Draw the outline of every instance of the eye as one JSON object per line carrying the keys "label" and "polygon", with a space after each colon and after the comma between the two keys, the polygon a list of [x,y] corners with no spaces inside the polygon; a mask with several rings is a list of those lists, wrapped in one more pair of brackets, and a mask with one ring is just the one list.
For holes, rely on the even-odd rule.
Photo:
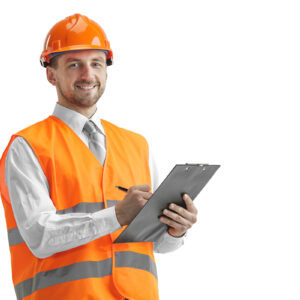
{"label": "eye", "polygon": [[74,68],[78,67],[78,63],[71,63],[69,66],[69,68]]}
{"label": "eye", "polygon": [[94,67],[103,67],[103,63],[95,62],[93,64]]}

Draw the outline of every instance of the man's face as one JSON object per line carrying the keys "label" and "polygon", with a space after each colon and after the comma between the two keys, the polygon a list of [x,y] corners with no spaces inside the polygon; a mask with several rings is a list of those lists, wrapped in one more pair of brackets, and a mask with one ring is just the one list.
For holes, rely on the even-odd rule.
{"label": "man's face", "polygon": [[57,64],[56,68],[49,67],[47,71],[48,80],[54,85],[56,86],[60,104],[71,105],[72,107],[83,108],[93,107],[104,92],[107,77],[106,55],[104,52],[95,50],[85,50],[83,51],[76,51],[60,55],[57,59]]}

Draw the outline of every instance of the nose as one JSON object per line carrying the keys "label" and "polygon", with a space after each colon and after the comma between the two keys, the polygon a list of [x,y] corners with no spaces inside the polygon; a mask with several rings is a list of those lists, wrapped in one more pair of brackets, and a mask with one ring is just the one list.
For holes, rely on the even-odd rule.
{"label": "nose", "polygon": [[92,68],[87,64],[83,64],[81,68],[81,72],[80,76],[82,80],[91,81],[92,81],[92,76],[93,78],[92,72]]}

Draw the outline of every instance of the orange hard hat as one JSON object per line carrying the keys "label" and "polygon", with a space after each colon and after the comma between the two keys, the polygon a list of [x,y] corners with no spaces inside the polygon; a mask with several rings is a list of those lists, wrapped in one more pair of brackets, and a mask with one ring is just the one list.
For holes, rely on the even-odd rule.
{"label": "orange hard hat", "polygon": [[110,47],[110,44],[103,29],[95,22],[85,16],[78,14],[74,14],[55,24],[47,34],[44,45],[44,49],[41,55],[40,60],[42,66],[47,67],[49,64],[52,57],[71,51],[86,50],[101,50],[106,52],[107,65],[111,65],[113,61],[113,53]]}

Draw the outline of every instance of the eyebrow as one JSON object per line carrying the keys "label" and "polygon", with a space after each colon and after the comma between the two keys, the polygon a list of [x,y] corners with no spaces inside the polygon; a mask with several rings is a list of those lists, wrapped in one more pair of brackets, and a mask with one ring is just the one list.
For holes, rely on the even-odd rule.
{"label": "eyebrow", "polygon": [[[76,61],[74,62],[79,62],[80,60],[80,59],[69,57],[71,58],[67,58],[65,62],[66,63],[72,62]],[[104,58],[99,56],[99,57],[92,58],[92,61],[100,61],[105,62],[105,59]]]}
{"label": "eyebrow", "polygon": [[65,62],[67,63],[73,61],[81,61],[79,59],[73,58],[68,58],[68,60],[67,58]]}
{"label": "eyebrow", "polygon": [[92,59],[95,60],[100,60],[105,61],[105,58],[101,57],[103,56],[99,56]]}

